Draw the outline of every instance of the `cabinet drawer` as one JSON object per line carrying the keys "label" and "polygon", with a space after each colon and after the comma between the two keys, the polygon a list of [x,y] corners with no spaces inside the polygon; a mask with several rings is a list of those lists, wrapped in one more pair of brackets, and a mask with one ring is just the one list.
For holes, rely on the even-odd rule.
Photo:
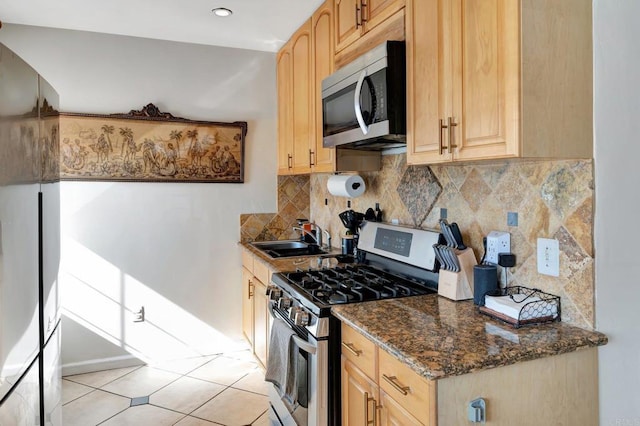
{"label": "cabinet drawer", "polygon": [[375,380],[376,376],[376,348],[374,343],[350,327],[342,323],[342,354],[356,365],[369,377]]}
{"label": "cabinet drawer", "polygon": [[419,419],[429,419],[431,415],[435,413],[435,382],[429,381],[421,377],[400,361],[382,349],[379,349],[379,372],[378,381],[380,388],[384,391],[414,416]]}
{"label": "cabinet drawer", "polygon": [[256,259],[253,264],[253,272],[254,276],[266,286],[270,284],[270,271],[267,265],[262,262]]}
{"label": "cabinet drawer", "polygon": [[254,256],[247,249],[243,249],[242,252],[242,264],[249,272],[253,273],[254,265]]}

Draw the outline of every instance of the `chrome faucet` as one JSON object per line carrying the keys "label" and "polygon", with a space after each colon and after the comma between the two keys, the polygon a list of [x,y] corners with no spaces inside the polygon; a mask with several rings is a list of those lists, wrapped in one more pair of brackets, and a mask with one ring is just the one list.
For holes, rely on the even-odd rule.
{"label": "chrome faucet", "polygon": [[328,231],[325,231],[317,225],[313,224],[317,232],[315,232],[299,227],[294,226],[293,229],[295,231],[300,231],[304,234],[309,235],[317,245],[321,248],[325,248],[323,245],[323,232],[327,237],[327,244],[330,249],[331,237]]}

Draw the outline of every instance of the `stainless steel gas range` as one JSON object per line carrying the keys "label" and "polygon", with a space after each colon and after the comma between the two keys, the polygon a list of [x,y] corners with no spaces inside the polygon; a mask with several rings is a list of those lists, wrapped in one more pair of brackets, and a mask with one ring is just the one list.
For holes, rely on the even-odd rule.
{"label": "stainless steel gas range", "polygon": [[357,262],[352,264],[333,264],[329,266],[273,274],[269,291],[271,315],[285,321],[294,332],[293,339],[297,347],[297,365],[295,373],[299,375],[297,397],[294,402],[284,398],[274,385],[270,390],[270,421],[272,425],[310,426],[341,425],[340,382],[340,322],[331,315],[331,305],[353,303],[426,294],[437,292],[438,273],[433,246],[441,238],[438,232],[367,221],[359,234]]}

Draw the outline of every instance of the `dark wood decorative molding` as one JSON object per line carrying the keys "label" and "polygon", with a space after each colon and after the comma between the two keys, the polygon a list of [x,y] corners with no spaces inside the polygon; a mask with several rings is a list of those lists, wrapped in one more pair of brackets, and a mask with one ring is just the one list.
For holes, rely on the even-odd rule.
{"label": "dark wood decorative molding", "polygon": [[142,118],[140,117],[149,118],[155,118],[173,120],[184,120],[184,118],[174,116],[170,113],[166,112],[161,112],[159,108],[152,103],[149,103],[140,110],[132,110],[127,114],[131,118]]}

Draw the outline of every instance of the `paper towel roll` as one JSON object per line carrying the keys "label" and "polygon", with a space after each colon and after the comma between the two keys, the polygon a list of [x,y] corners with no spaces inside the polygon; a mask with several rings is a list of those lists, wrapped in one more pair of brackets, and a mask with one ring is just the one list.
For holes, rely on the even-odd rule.
{"label": "paper towel roll", "polygon": [[335,196],[340,196],[354,198],[362,195],[366,189],[364,181],[359,175],[333,175],[328,178],[327,186],[329,193]]}

